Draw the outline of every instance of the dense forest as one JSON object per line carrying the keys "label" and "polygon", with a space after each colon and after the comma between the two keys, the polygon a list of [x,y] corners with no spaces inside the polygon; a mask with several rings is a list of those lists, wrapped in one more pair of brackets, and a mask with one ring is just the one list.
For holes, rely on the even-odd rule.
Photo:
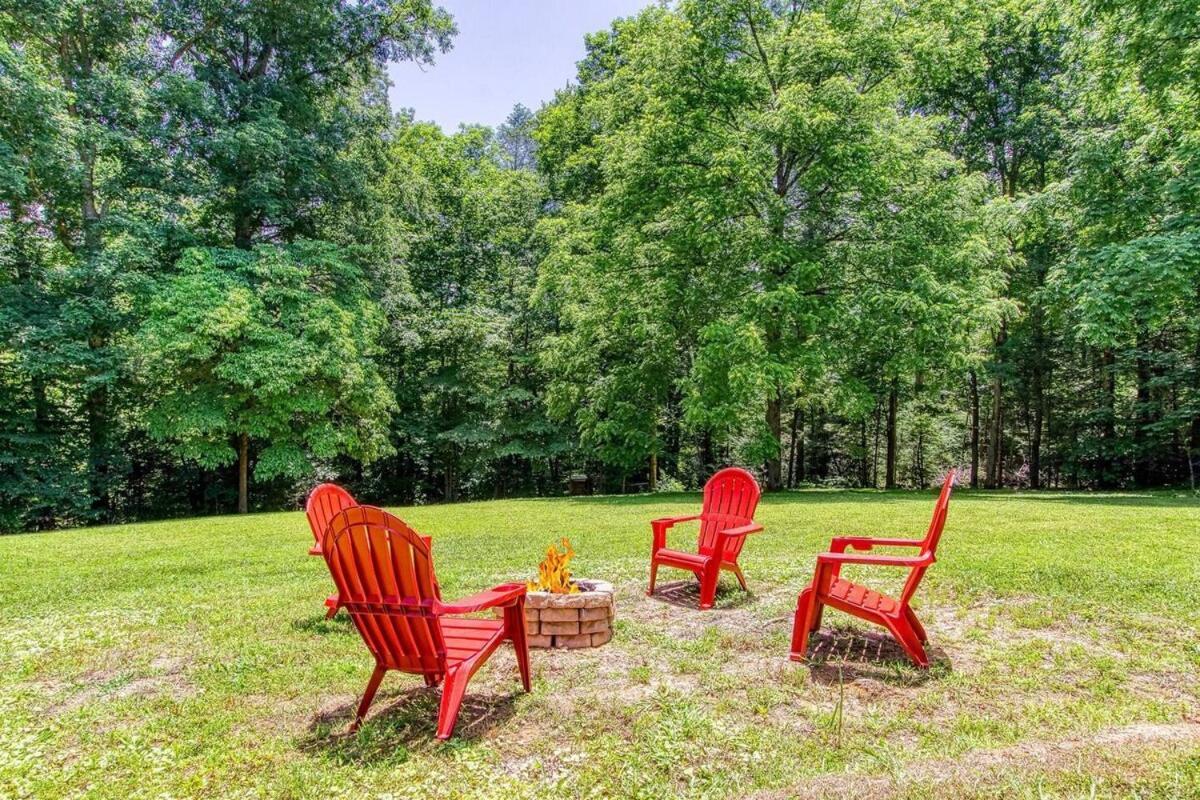
{"label": "dense forest", "polygon": [[568,476],[584,472],[598,492],[694,487],[722,463],[751,464],[770,490],[804,485],[925,486],[951,464],[977,487],[1096,488],[1195,485],[1200,464],[1200,7],[1192,0],[705,0],[658,4],[588,37],[576,79],[535,113],[519,105],[499,128],[465,127],[450,135],[388,104],[388,62],[432,64],[454,44],[454,19],[427,0],[0,0],[0,530],[29,530],[185,514],[291,507],[317,479],[339,479],[368,501],[426,502],[564,492]]}

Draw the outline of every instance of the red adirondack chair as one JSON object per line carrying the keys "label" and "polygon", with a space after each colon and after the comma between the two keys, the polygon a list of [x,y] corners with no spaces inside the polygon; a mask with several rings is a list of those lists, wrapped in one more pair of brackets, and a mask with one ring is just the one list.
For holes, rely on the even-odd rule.
{"label": "red adirondack chair", "polygon": [[[468,680],[504,640],[513,642],[524,690],[530,691],[529,659],[524,617],[525,585],[505,584],[455,602],[443,603],[434,573],[429,543],[395,516],[371,506],[356,506],[341,511],[332,519],[323,541],[323,548],[340,600],[376,662],[350,731],[358,729],[387,670],[393,670],[422,675],[429,686],[444,684],[437,725],[437,739],[447,739],[452,734]],[[503,619],[455,617],[492,608],[503,608]]]}
{"label": "red adirondack chair", "polygon": [[[952,469],[946,476],[926,536],[920,540],[860,537],[834,537],[829,552],[818,555],[812,584],[800,593],[795,615],[790,658],[796,661],[804,659],[810,634],[820,627],[823,606],[827,605],[867,621],[886,627],[913,661],[921,668],[928,667],[928,658],[923,646],[928,640],[926,633],[909,604],[926,571],[934,563],[936,549],[945,523],[950,497],[956,474]],[[895,599],[841,578],[840,570],[844,563],[908,568],[910,572],[899,598]],[[919,548],[916,556],[858,554],[846,553],[847,549],[869,551],[878,546]]]}
{"label": "red adirondack chair", "polygon": [[[761,493],[757,482],[749,472],[738,468],[726,468],[713,475],[705,485],[702,512],[697,515],[652,520],[653,544],[648,595],[653,595],[658,567],[662,565],[688,570],[696,575],[700,583],[700,609],[710,609],[713,604],[721,569],[734,572],[743,590],[749,590],[737,560],[748,535],[763,530],[763,526],[754,522],[753,517]],[[666,548],[667,530],[676,524],[699,519],[700,527],[696,554]]]}
{"label": "red adirondack chair", "polygon": [[[336,514],[347,508],[358,505],[355,499],[342,487],[329,483],[324,483],[317,486],[310,495],[306,504],[306,514],[315,543],[307,552],[312,556],[322,556],[322,541],[329,524]],[[326,598],[325,603],[327,609],[326,618],[329,619],[336,615],[339,608],[338,596],[334,594]]]}

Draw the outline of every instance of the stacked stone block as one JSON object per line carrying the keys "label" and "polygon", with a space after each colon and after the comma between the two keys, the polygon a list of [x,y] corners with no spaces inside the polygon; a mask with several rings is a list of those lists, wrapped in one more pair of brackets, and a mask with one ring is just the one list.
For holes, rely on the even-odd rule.
{"label": "stacked stone block", "polygon": [[529,646],[540,648],[581,648],[601,646],[611,640],[614,611],[612,584],[602,581],[580,580],[579,584],[583,591],[573,594],[553,594],[542,592],[527,593],[525,611]]}

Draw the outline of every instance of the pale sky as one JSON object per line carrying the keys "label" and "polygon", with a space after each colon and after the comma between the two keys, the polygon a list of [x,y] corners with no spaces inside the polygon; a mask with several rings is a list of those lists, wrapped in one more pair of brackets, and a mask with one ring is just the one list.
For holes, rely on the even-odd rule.
{"label": "pale sky", "polygon": [[608,28],[613,19],[634,14],[653,0],[433,0],[452,14],[459,30],[450,52],[437,57],[434,66],[421,68],[411,63],[393,64],[389,67],[392,109],[413,108],[417,119],[436,122],[449,134],[462,123],[500,124],[518,101],[535,111],[558,90],[575,79],[577,61],[584,57],[584,34]]}

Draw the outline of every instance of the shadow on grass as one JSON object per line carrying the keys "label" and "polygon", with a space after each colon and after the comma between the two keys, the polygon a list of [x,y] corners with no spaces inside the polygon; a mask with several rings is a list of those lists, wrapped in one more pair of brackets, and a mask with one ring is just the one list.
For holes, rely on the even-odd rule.
{"label": "shadow on grass", "polygon": [[293,630],[322,635],[337,634],[342,635],[355,633],[354,628],[348,614],[341,610],[333,619],[327,619],[323,613],[293,620],[291,624]]}
{"label": "shadow on grass", "polygon": [[354,733],[349,733],[359,699],[322,710],[310,718],[307,735],[300,742],[301,750],[312,753],[323,753],[340,763],[360,765],[404,762],[411,752],[427,751],[478,740],[491,730],[506,723],[515,713],[519,690],[510,694],[472,693],[469,688],[463,700],[453,737],[444,744],[435,738],[437,717],[441,698],[441,687],[417,686],[378,698],[360,729]]}
{"label": "shadow on grass", "polygon": [[810,674],[815,683],[829,685],[867,680],[901,686],[916,686],[944,677],[953,670],[947,654],[939,647],[925,645],[930,661],[929,669],[917,668],[896,641],[887,632],[865,631],[852,628],[826,628],[812,634],[807,652]]}
{"label": "shadow on grass", "polygon": [[[664,582],[659,581],[654,594],[647,599],[693,610],[699,610],[699,584],[696,580],[684,580]],[[718,585],[713,610],[730,610],[751,605],[757,600],[756,596],[735,586],[723,583]]]}

